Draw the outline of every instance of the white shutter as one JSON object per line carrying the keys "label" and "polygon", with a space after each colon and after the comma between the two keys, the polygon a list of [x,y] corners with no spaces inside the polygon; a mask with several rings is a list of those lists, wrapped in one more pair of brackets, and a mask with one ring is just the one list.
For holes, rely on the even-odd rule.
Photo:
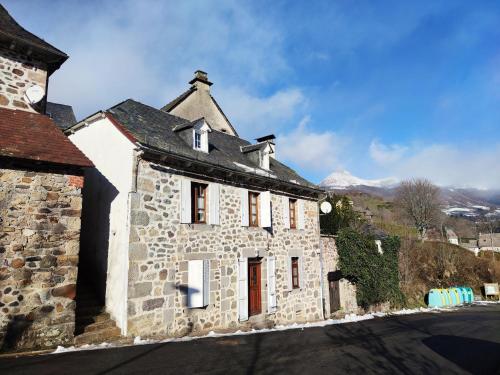
{"label": "white shutter", "polygon": [[287,288],[288,290],[292,290],[293,289],[292,282],[292,267],[291,258],[292,257],[288,256],[286,258],[286,268],[285,273],[287,276]]}
{"label": "white shutter", "polygon": [[210,260],[203,260],[203,306],[208,306],[209,304],[210,292]]}
{"label": "white shutter", "polygon": [[260,203],[260,221],[261,227],[266,228],[272,227],[271,226],[271,195],[269,191],[264,192],[260,193],[259,197]]}
{"label": "white shutter", "polygon": [[267,275],[268,297],[268,312],[271,313],[275,312],[277,304],[276,297],[276,261],[274,256],[267,258]]}
{"label": "white shutter", "polygon": [[249,209],[248,194],[248,190],[242,188],[241,190],[240,188],[241,194],[241,225],[244,226],[249,226]]}
{"label": "white shutter", "polygon": [[239,258],[238,261],[238,308],[239,320],[242,321],[248,320],[248,258]]}
{"label": "white shutter", "polygon": [[298,260],[299,264],[299,285],[300,289],[305,289],[306,283],[306,276],[304,272],[303,257],[302,255]]}
{"label": "white shutter", "polygon": [[290,207],[289,198],[285,196],[282,197],[283,207],[283,213],[284,227],[289,229],[290,227]]}
{"label": "white shutter", "polygon": [[305,229],[305,218],[304,201],[302,200],[297,200],[298,208],[298,229]]}
{"label": "white shutter", "polygon": [[191,223],[191,181],[185,178],[181,178],[181,208],[180,219],[181,223]]}
{"label": "white shutter", "polygon": [[188,262],[188,297],[187,304],[189,308],[203,307],[203,297],[204,293],[203,289],[204,285],[204,260],[192,260]]}
{"label": "white shutter", "polygon": [[214,183],[210,183],[208,191],[209,205],[208,210],[209,208],[209,224],[218,225],[220,224],[220,184]]}

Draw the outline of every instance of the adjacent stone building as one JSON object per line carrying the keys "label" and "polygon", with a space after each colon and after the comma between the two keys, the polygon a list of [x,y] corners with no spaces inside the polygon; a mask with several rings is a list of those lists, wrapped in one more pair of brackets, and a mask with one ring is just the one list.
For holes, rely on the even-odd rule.
{"label": "adjacent stone building", "polygon": [[106,311],[114,318],[124,336],[175,336],[216,329],[232,329],[319,320],[323,318],[320,282],[318,199],[321,190],[275,159],[276,146],[272,135],[260,138],[253,144],[238,137],[236,131],[210,94],[210,84],[206,73],[197,71],[189,90],[160,110],[130,99],[80,121],[65,132],[97,167],[87,172],[83,211],[81,264],[92,277],[95,288],[104,299]]}
{"label": "adjacent stone building", "polygon": [[338,260],[339,258],[336,243],[335,236],[327,235],[321,235],[321,245],[323,260],[323,291],[325,303],[325,317],[333,317],[340,314],[357,313],[358,307],[356,297],[356,286],[342,276],[338,266]]}
{"label": "adjacent stone building", "polygon": [[67,58],[65,54],[25,30],[14,21],[4,8],[0,5],[0,351],[50,347],[73,343],[75,298],[79,247],[81,199],[84,169],[93,165],[68,139],[44,113],[48,78]]}

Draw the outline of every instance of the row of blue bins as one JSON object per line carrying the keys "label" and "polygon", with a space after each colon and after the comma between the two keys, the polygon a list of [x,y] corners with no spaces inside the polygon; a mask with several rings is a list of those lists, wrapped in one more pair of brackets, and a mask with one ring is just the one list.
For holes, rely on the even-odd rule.
{"label": "row of blue bins", "polygon": [[472,289],[469,287],[452,287],[454,288],[440,289],[431,289],[428,296],[428,307],[442,307],[459,305],[468,303],[472,303],[474,300],[474,295]]}

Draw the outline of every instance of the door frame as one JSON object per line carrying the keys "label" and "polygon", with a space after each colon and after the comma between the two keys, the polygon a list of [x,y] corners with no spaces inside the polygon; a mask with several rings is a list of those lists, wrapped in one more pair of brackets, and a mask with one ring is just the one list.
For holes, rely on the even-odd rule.
{"label": "door frame", "polygon": [[[248,258],[248,315],[249,317],[262,314],[262,258]],[[251,280],[252,276],[251,269],[256,268],[257,272],[256,276],[257,290],[257,295],[255,299],[251,299]],[[254,302],[255,306],[251,303]]]}

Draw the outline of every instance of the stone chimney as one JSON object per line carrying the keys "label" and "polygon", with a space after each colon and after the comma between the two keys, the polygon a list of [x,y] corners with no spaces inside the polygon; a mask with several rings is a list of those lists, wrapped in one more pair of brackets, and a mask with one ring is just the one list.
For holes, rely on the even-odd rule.
{"label": "stone chimney", "polygon": [[206,72],[199,70],[198,69],[195,73],[194,77],[189,83],[193,86],[200,90],[209,91],[210,91],[210,87],[213,83],[208,80],[208,75]]}

